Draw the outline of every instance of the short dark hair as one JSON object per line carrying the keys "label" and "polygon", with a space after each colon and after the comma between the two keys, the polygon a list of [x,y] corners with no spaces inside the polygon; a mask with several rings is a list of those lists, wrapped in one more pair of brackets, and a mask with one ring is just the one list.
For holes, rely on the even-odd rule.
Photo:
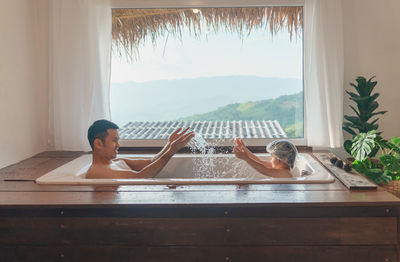
{"label": "short dark hair", "polygon": [[98,120],[96,121],[89,127],[88,132],[88,138],[92,151],[94,148],[94,141],[96,138],[101,139],[102,142],[105,143],[105,138],[106,138],[108,134],[107,130],[110,129],[118,129],[119,127],[114,123],[110,121],[102,119],[103,120]]}

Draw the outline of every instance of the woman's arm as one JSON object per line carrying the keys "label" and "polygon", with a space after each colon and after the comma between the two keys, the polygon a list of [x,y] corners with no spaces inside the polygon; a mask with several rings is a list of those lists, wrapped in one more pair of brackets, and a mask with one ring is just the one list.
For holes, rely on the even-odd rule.
{"label": "woman's arm", "polygon": [[253,168],[264,175],[274,177],[292,177],[289,171],[285,169],[277,169],[273,168],[271,162],[267,161],[263,161],[251,152],[245,145],[241,139],[237,139],[235,142],[235,146],[233,151],[237,157],[245,161]]}
{"label": "woman's arm", "polygon": [[249,157],[245,159],[244,159],[249,165],[262,174],[267,176],[274,177],[292,177],[291,173],[286,169],[277,169],[269,167],[267,166],[271,163],[264,161],[259,162]]}
{"label": "woman's arm", "polygon": [[261,164],[267,168],[272,168],[272,166],[271,162],[262,160],[250,151],[244,143],[242,139],[236,139],[234,144],[247,154],[247,156],[260,164]]}

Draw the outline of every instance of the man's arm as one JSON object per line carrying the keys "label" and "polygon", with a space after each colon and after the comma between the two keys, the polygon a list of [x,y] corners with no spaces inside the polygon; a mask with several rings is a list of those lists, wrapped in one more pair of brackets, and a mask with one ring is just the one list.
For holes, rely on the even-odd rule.
{"label": "man's arm", "polygon": [[113,170],[109,167],[98,167],[91,169],[88,178],[151,178],[155,177],[168,162],[173,155],[180,149],[186,145],[195,134],[191,132],[186,134],[180,134],[177,139],[172,142],[167,150],[160,157],[143,168],[139,171],[133,170]]}
{"label": "man's arm", "polygon": [[[164,147],[157,155],[153,157],[152,162],[155,161],[163,155],[169,148],[172,142],[178,138],[178,137],[186,134],[186,132],[191,128],[189,127],[188,127],[182,131],[182,128],[179,128],[172,133],[169,137],[167,143]],[[178,132],[183,131],[180,133]]]}
{"label": "man's arm", "polygon": [[183,129],[181,128],[180,128],[175,131],[170,135],[167,143],[161,151],[151,159],[137,158],[119,158],[115,160],[124,160],[126,163],[132,170],[139,171],[154,162],[167,152],[170,147],[171,143],[175,140],[180,136],[184,135],[188,131],[190,127],[188,127],[180,133],[179,132]]}
{"label": "man's arm", "polygon": [[[99,166],[91,168],[87,174],[86,178],[101,178],[118,179],[141,178],[152,178],[157,175],[157,174],[167,163],[174,153],[171,151],[167,151],[160,157],[156,161],[152,162],[144,167],[140,171],[134,170],[115,170],[107,166]],[[135,161],[134,159],[130,161]]]}
{"label": "man's arm", "polygon": [[152,163],[152,161],[151,159],[137,158],[118,158],[114,160],[121,160],[125,161],[128,166],[133,170],[138,171],[142,170],[144,167]]}

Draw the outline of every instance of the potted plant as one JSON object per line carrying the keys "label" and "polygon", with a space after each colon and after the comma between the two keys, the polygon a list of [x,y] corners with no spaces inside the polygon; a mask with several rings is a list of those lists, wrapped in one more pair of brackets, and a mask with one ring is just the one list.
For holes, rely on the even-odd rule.
{"label": "potted plant", "polygon": [[[380,118],[371,119],[375,116],[386,113],[387,111],[376,111],[379,106],[378,102],[376,100],[380,94],[378,93],[371,94],[377,83],[377,81],[373,81],[374,76],[367,80],[366,78],[361,76],[356,79],[357,84],[353,83],[349,84],[354,87],[357,93],[346,91],[352,101],[356,102],[357,108],[351,105],[350,108],[355,112],[355,116],[344,115],[345,120],[342,129],[352,135],[354,140],[355,136],[360,133],[366,133],[373,130],[377,130],[379,126],[377,122]],[[344,145],[345,150],[351,155],[352,140],[345,140]],[[385,142],[380,135],[382,133],[380,132],[375,133],[374,141],[377,143],[384,144]],[[374,146],[367,156],[374,157],[380,148]]]}
{"label": "potted plant", "polygon": [[[352,164],[352,167],[357,171],[365,175],[379,185],[384,182],[387,183],[393,180],[400,180],[400,137],[393,137],[390,142],[385,140],[378,141],[377,143],[375,130],[374,130],[356,135],[352,141],[351,155],[356,159]],[[375,160],[368,157],[373,150],[377,148],[382,154]]]}

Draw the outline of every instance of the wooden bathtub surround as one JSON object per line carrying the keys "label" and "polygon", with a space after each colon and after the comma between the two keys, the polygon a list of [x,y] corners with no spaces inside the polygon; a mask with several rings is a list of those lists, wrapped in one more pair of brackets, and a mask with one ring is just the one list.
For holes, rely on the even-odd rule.
{"label": "wooden bathtub surround", "polygon": [[313,261],[390,262],[399,261],[399,234],[398,229],[400,200],[382,189],[350,191],[338,181],[328,184],[279,184],[235,185],[186,185],[72,186],[37,185],[33,181],[40,176],[80,156],[84,152],[44,152],[19,163],[0,170],[0,261],[253,261],[272,261],[276,262],[299,261]]}

